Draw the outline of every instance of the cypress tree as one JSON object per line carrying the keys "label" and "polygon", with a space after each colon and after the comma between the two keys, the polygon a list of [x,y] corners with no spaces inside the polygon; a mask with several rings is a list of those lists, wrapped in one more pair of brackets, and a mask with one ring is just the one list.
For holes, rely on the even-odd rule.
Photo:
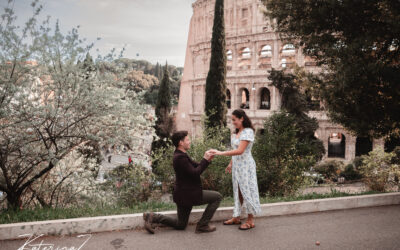
{"label": "cypress tree", "polygon": [[171,83],[167,65],[167,63],[164,69],[164,74],[159,89],[157,101],[155,109],[155,114],[157,118],[155,125],[155,132],[159,139],[153,141],[152,146],[152,151],[155,152],[155,150],[168,145],[167,139],[169,138],[171,133],[173,129],[173,120],[170,115],[171,107],[172,107],[171,102]]}
{"label": "cypress tree", "polygon": [[214,21],[211,45],[211,52],[210,67],[206,81],[205,113],[208,118],[206,125],[207,127],[226,126],[226,114],[227,110],[226,101],[226,69],[225,36],[224,11],[224,0],[216,0],[215,5]]}
{"label": "cypress tree", "polygon": [[84,72],[83,72],[85,80],[86,79],[87,79],[93,75],[96,70],[96,68],[93,60],[91,56],[88,51],[82,64],[82,68]]}

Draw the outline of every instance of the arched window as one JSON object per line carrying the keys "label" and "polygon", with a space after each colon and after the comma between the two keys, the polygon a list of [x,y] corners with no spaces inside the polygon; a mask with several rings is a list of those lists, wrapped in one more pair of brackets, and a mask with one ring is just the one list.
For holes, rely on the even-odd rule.
{"label": "arched window", "polygon": [[238,98],[237,98],[239,101],[239,107],[243,109],[249,109],[249,93],[248,89],[244,88],[243,88],[239,91],[238,96]]}
{"label": "arched window", "polygon": [[287,64],[286,65],[287,61],[284,57],[281,61],[281,66],[282,68],[286,68]]}
{"label": "arched window", "polygon": [[227,56],[227,60],[230,61],[233,59],[233,54],[231,50],[228,50],[226,54]]}
{"label": "arched window", "polygon": [[341,133],[331,133],[328,139],[328,157],[334,157],[341,158],[345,158],[345,145],[346,147],[345,136]]}
{"label": "arched window", "polygon": [[286,44],[283,46],[282,53],[293,53],[295,52],[295,48],[293,44]]}
{"label": "arched window", "polygon": [[270,45],[266,45],[262,47],[261,54],[260,52],[261,57],[268,57],[272,56],[272,50]]}
{"label": "arched window", "polygon": [[271,103],[270,102],[270,93],[269,89],[264,87],[264,88],[261,89],[260,96],[260,103],[259,108],[261,109],[265,109],[269,110],[270,108]]}
{"label": "arched window", "polygon": [[250,48],[246,47],[248,48],[244,48],[242,52],[242,58],[250,58],[251,56],[251,52]]}
{"label": "arched window", "polygon": [[228,109],[231,109],[231,93],[229,89],[227,89],[226,94],[226,101]]}

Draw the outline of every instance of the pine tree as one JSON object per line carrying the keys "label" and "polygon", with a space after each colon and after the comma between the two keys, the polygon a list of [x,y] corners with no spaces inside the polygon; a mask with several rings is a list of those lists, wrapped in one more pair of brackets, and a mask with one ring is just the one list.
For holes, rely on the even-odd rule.
{"label": "pine tree", "polygon": [[88,51],[86,55],[86,56],[82,64],[82,67],[85,80],[86,79],[90,78],[95,73],[96,69],[94,62]]}
{"label": "pine tree", "polygon": [[226,116],[227,108],[225,100],[226,100],[226,65],[225,42],[224,8],[224,0],[216,0],[215,7],[213,32],[211,44],[211,54],[210,67],[206,82],[205,113],[208,118],[207,127],[226,126]]}

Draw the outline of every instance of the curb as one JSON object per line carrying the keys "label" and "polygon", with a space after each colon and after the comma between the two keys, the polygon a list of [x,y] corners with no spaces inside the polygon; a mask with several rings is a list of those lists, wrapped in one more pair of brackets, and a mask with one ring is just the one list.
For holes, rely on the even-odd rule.
{"label": "curb", "polygon": [[[107,216],[90,217],[67,219],[17,223],[0,225],[0,240],[19,239],[28,237],[32,235],[67,235],[93,233],[117,230],[136,229],[142,228],[143,224],[143,220],[142,213],[130,214]],[[400,192],[391,193],[367,195],[333,198],[274,203],[261,205],[261,213],[257,217],[262,217],[308,213],[326,211],[367,207],[394,205],[400,204]],[[217,210],[211,221],[221,221],[231,217],[233,211],[233,207],[222,207]],[[204,209],[193,209],[188,223],[194,223],[198,221],[203,213]],[[176,211],[167,211],[159,213],[176,217]]]}

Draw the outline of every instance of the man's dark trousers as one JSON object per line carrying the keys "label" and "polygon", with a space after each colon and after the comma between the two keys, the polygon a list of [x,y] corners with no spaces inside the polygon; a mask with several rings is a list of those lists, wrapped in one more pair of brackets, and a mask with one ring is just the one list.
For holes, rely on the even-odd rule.
{"label": "man's dark trousers", "polygon": [[[177,219],[162,215],[163,214],[154,214],[153,222],[163,224],[174,228],[178,230],[182,230],[186,228],[192,208],[192,206],[185,206],[177,205]],[[197,225],[200,226],[206,226],[209,222],[217,209],[222,199],[222,195],[218,192],[209,190],[202,190],[202,199],[198,205],[208,204],[202,216]]]}

